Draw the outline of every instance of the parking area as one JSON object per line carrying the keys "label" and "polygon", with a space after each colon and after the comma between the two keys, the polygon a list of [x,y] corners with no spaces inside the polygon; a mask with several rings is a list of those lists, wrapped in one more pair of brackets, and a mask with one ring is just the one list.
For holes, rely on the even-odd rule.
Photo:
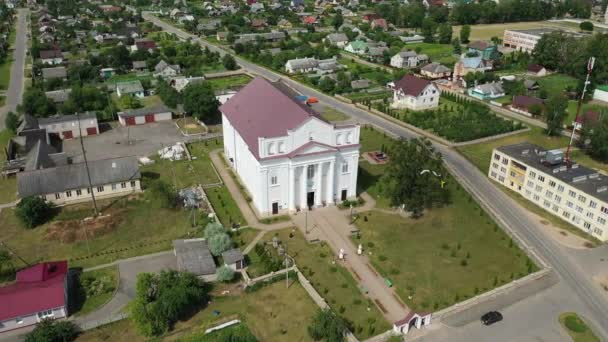
{"label": "parking area", "polygon": [[[94,136],[87,136],[83,140],[88,160],[95,160],[128,156],[149,156],[155,153],[163,147],[182,141],[187,141],[188,139],[181,135],[173,121],[166,121],[134,126],[123,127],[116,122],[100,124],[100,128],[101,134]],[[72,139],[63,141],[63,151],[72,156],[74,162],[83,162],[83,157],[79,139]]]}

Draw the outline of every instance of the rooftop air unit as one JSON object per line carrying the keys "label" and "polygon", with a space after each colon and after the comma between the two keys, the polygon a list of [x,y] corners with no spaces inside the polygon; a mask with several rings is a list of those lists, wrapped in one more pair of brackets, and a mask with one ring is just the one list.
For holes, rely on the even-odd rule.
{"label": "rooftop air unit", "polygon": [[547,152],[546,157],[546,161],[551,165],[557,165],[562,163],[564,158],[564,153],[560,150],[552,150]]}

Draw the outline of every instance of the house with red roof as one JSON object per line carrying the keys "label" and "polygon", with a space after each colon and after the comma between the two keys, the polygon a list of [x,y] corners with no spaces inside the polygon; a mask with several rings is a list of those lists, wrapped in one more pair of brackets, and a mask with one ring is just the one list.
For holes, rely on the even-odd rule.
{"label": "house with red roof", "polygon": [[68,261],[58,261],[41,263],[17,272],[15,282],[9,285],[0,287],[0,333],[36,324],[44,319],[56,319],[68,317]]}
{"label": "house with red roof", "polygon": [[251,195],[253,206],[262,216],[273,215],[331,205],[355,198],[359,155],[359,140],[360,128],[358,124],[337,125],[325,120],[306,103],[311,101],[281,82],[273,82],[257,77],[221,106],[224,147],[225,157]]}
{"label": "house with red roof", "polygon": [[308,25],[316,25],[318,22],[317,18],[313,16],[307,16],[302,19],[303,23],[303,24]]}
{"label": "house with red roof", "polygon": [[439,104],[440,91],[435,84],[428,80],[411,75],[406,75],[398,81],[388,83],[388,87],[393,90],[393,99],[391,105],[391,107],[399,109],[422,110],[427,110],[437,108]]}
{"label": "house with red roof", "polygon": [[380,28],[385,31],[388,30],[388,24],[386,20],[387,19],[380,18],[372,21],[371,26],[372,29]]}
{"label": "house with red roof", "polygon": [[597,111],[588,110],[577,117],[575,121],[573,122],[573,126],[575,130],[579,130],[583,128],[583,127],[587,127],[592,128],[596,126],[600,120],[601,116],[600,113],[596,112]]}
{"label": "house with red roof", "polygon": [[515,95],[509,107],[511,110],[524,115],[532,116],[531,112],[535,106],[543,108],[544,104],[543,100],[538,98],[529,96],[521,95]]}
{"label": "house with red roof", "polygon": [[378,14],[374,13],[369,13],[371,14],[367,14],[363,15],[362,20],[363,22],[367,22],[369,23],[373,21],[374,20],[383,18]]}
{"label": "house with red roof", "polygon": [[134,52],[140,50],[147,51],[151,53],[157,48],[156,42],[152,40],[148,39],[135,39],[134,44],[135,45],[131,46],[131,50]]}

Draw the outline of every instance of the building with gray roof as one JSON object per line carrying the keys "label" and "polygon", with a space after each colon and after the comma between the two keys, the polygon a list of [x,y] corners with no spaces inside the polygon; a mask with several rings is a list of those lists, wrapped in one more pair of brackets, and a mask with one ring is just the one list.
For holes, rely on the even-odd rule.
{"label": "building with gray roof", "polygon": [[17,174],[17,189],[20,198],[31,196],[38,196],[59,205],[88,201],[92,199],[92,193],[98,199],[122,196],[141,191],[140,181],[141,177],[138,163],[135,157],[116,158],[92,161],[88,162],[88,168],[86,163],[69,164],[23,172]]}
{"label": "building with gray roof", "polygon": [[550,213],[566,221],[601,241],[608,241],[608,176],[601,174],[597,171],[570,161],[565,160],[564,153],[560,150],[553,150],[549,151],[539,146],[527,142],[518,144],[503,146],[494,149],[488,174],[491,179],[520,194],[525,198]]}
{"label": "building with gray roof", "polygon": [[42,71],[42,76],[44,80],[55,79],[59,78],[60,79],[67,79],[67,71],[65,67],[61,66],[62,67],[43,68]]}
{"label": "building with gray roof", "polygon": [[173,240],[174,252],[177,259],[177,267],[179,271],[189,272],[201,277],[205,277],[214,276],[216,272],[216,264],[205,240],[203,239],[187,239],[183,240]]}
{"label": "building with gray roof", "polygon": [[236,271],[244,268],[244,257],[242,253],[239,248],[235,248],[226,251],[222,253],[222,258],[225,266],[229,267]]}

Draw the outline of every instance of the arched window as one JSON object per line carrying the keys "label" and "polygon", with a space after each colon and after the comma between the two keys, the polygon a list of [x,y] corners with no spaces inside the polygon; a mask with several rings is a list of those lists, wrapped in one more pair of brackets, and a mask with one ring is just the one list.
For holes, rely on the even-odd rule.
{"label": "arched window", "polygon": [[285,143],[283,142],[279,142],[278,149],[280,154],[281,153],[285,153]]}
{"label": "arched window", "polygon": [[351,144],[352,142],[352,133],[350,132],[348,132],[346,136],[346,142],[347,144]]}
{"label": "arched window", "polygon": [[343,136],[342,134],[338,134],[336,138],[336,144],[338,145],[342,145],[343,143]]}
{"label": "arched window", "polygon": [[275,154],[276,152],[276,148],[275,143],[272,142],[268,144],[268,154],[271,155]]}

